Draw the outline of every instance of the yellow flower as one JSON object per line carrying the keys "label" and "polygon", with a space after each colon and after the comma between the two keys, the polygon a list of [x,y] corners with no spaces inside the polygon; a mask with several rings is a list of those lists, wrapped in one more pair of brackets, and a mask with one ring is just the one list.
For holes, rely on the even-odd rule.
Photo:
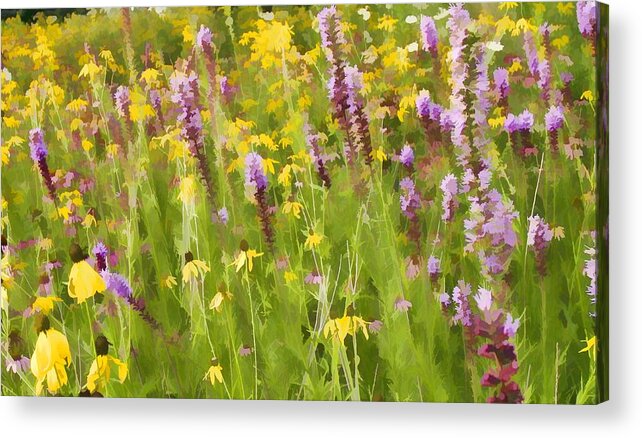
{"label": "yellow flower", "polygon": [[368,323],[360,317],[356,316],[346,316],[339,318],[332,319],[326,322],[323,331],[324,336],[332,339],[343,344],[347,335],[355,336],[358,331],[361,330],[365,338],[369,339],[367,327],[368,327]]}
{"label": "yellow flower", "polygon": [[69,296],[76,299],[78,304],[82,303],[87,299],[93,296],[98,292],[102,293],[106,289],[106,285],[103,279],[85,259],[86,258],[78,245],[74,244],[69,252],[74,263],[69,274],[68,290]]}
{"label": "yellow flower", "polygon": [[219,364],[217,359],[212,359],[212,364],[209,368],[204,377],[203,380],[209,380],[212,385],[214,386],[216,382],[223,383],[222,366]]}
{"label": "yellow flower", "polygon": [[196,183],[195,179],[193,175],[189,175],[181,179],[179,187],[179,192],[178,199],[187,205],[193,205],[196,195]]}
{"label": "yellow flower", "polygon": [[204,277],[206,273],[210,271],[210,269],[205,262],[197,259],[194,259],[190,251],[185,256],[186,263],[182,270],[183,283],[187,283],[193,280],[198,280],[199,277]]}
{"label": "yellow flower", "polygon": [[300,214],[302,208],[302,204],[298,202],[294,201],[286,201],[283,206],[282,209],[283,213],[288,214],[292,214],[294,217],[299,218],[301,217]]}
{"label": "yellow flower", "polygon": [[588,355],[594,360],[596,360],[596,356],[597,340],[596,336],[591,337],[593,338],[582,340],[582,342],[586,343],[586,347],[585,347],[579,351],[579,353],[583,352],[587,352]]}
{"label": "yellow flower", "polygon": [[101,68],[92,61],[90,61],[90,62],[84,65],[83,66],[79,74],[79,78],[87,76],[90,80],[94,80],[95,75],[101,71]]}
{"label": "yellow flower", "polygon": [[379,148],[377,149],[373,149],[370,153],[370,157],[374,160],[382,162],[387,160],[387,156],[383,150],[383,148]]}
{"label": "yellow flower", "polygon": [[104,391],[106,385],[109,381],[111,376],[111,370],[110,363],[118,367],[118,379],[122,384],[128,375],[128,368],[126,364],[118,359],[110,355],[98,355],[91,365],[87,378],[86,388],[92,393],[97,391],[101,393]]}
{"label": "yellow flower", "polygon": [[71,356],[69,344],[64,334],[54,329],[48,327],[49,321],[45,318],[42,323],[44,329],[39,333],[34,352],[32,356],[30,365],[32,373],[36,378],[36,395],[41,395],[45,382],[50,393],[55,393],[63,386],[67,383],[67,375],[65,367],[71,365]]}
{"label": "yellow flower", "polygon": [[246,240],[242,240],[240,243],[240,251],[238,255],[232,264],[236,266],[235,272],[238,272],[241,268],[247,264],[248,270],[251,272],[253,268],[253,259],[262,256],[263,254],[262,252],[260,253],[253,249],[250,249],[248,244]]}
{"label": "yellow flower", "polygon": [[284,278],[286,282],[286,284],[296,280],[298,278],[295,272],[291,271],[286,271],[284,274]]}
{"label": "yellow flower", "polygon": [[88,213],[85,217],[83,221],[82,220],[82,224],[85,228],[89,228],[93,225],[94,227],[97,223],[95,218],[92,214]]}
{"label": "yellow flower", "polygon": [[46,315],[48,314],[53,310],[54,302],[61,302],[62,299],[52,296],[48,296],[46,297],[37,297],[34,301],[31,307],[33,312],[40,312]]}
{"label": "yellow flower", "polygon": [[177,285],[177,282],[175,277],[171,275],[169,275],[163,279],[162,282],[164,285],[166,287],[170,289]]}
{"label": "yellow flower", "polygon": [[39,240],[38,245],[39,249],[44,251],[48,251],[52,249],[53,245],[53,241],[49,238],[43,238]]}
{"label": "yellow flower", "polygon": [[319,234],[317,234],[314,230],[310,230],[305,242],[305,248],[310,250],[319,246],[323,238],[323,235]]}

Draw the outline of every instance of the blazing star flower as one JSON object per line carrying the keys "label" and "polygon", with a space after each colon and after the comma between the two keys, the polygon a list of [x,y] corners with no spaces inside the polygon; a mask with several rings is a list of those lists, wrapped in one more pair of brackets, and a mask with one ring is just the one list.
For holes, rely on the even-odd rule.
{"label": "blazing star flower", "polygon": [[539,70],[539,59],[533,33],[529,30],[524,31],[524,50],[526,54],[528,66],[530,71],[533,76],[537,77]]}
{"label": "blazing star flower", "polygon": [[504,68],[497,68],[493,73],[494,90],[502,101],[505,107],[507,103],[506,100],[510,92],[509,75],[508,71]]}
{"label": "blazing star flower", "polygon": [[439,40],[437,30],[434,21],[431,16],[427,16],[421,15],[420,27],[422,40],[422,47],[426,52],[430,52],[432,56],[436,58],[438,55],[438,44]]}
{"label": "blazing star flower", "polygon": [[209,380],[212,386],[215,386],[216,382],[223,383],[224,380],[222,372],[223,369],[216,358],[212,358],[211,365],[204,376],[203,380]]}
{"label": "blazing star flower", "polygon": [[514,337],[520,325],[519,319],[514,319],[510,313],[507,312],[505,322],[503,326],[503,330],[504,334],[510,338]]}
{"label": "blazing star flower", "polygon": [[478,292],[474,297],[478,307],[482,312],[489,311],[491,307],[492,303],[492,294],[490,290],[483,288],[479,287]]}
{"label": "blazing star flower", "polygon": [[543,276],[546,272],[546,251],[554,235],[553,231],[547,223],[543,219],[536,215],[528,218],[529,222],[529,227],[527,235],[527,246],[532,247],[535,254],[538,272]]}
{"label": "blazing star flower", "polygon": [[323,184],[326,188],[330,188],[331,184],[331,180],[326,165],[326,160],[321,150],[319,143],[319,135],[311,133],[311,128],[306,124],[306,138],[309,149],[309,153],[317,173]]}
{"label": "blazing star flower", "polygon": [[34,352],[31,358],[30,364],[31,372],[36,378],[36,395],[41,395],[46,380],[47,390],[54,395],[58,390],[67,383],[68,379],[65,367],[71,366],[71,354],[68,341],[64,334],[50,327],[48,318],[46,316],[40,321],[39,333]]}
{"label": "blazing star flower", "polygon": [[414,157],[414,153],[412,148],[407,144],[405,144],[399,154],[399,162],[407,168],[409,168],[409,169],[413,167]]}
{"label": "blazing star flower", "polygon": [[471,293],[471,286],[463,281],[459,281],[457,286],[453,289],[452,300],[455,305],[455,314],[452,319],[453,323],[460,324],[465,327],[471,326],[472,322],[472,314],[469,303],[468,297]]}
{"label": "blazing star flower", "polygon": [[579,30],[582,35],[583,36],[588,39],[594,38],[596,34],[597,24],[597,17],[596,10],[597,6],[595,1],[578,1],[576,4],[576,12]]}
{"label": "blazing star flower", "polygon": [[262,252],[260,253],[253,249],[250,249],[248,244],[246,240],[242,240],[240,243],[240,251],[238,255],[233,263],[236,267],[236,272],[238,272],[241,268],[247,264],[248,271],[251,272],[253,268],[253,259],[262,256],[263,254]]}
{"label": "blazing star flower", "polygon": [[69,274],[68,291],[69,296],[76,299],[77,303],[80,304],[97,293],[102,293],[106,288],[105,282],[101,276],[86,260],[87,257],[82,250],[77,244],[72,244],[69,253],[71,258],[74,263]]}
{"label": "blazing star flower", "polygon": [[267,192],[268,180],[264,170],[263,162],[263,158],[256,153],[252,152],[246,155],[245,162],[245,185],[255,189],[254,196],[258,206],[258,213],[261,223],[263,234],[270,249],[273,249],[274,239],[274,233],[270,220],[271,214],[271,210],[268,205],[267,196]]}
{"label": "blazing star flower", "polygon": [[205,262],[195,259],[190,251],[185,254],[185,264],[182,270],[183,283],[188,283],[193,280],[194,281],[198,280],[200,276],[204,278],[206,273],[210,271],[210,269]]}
{"label": "blazing star flower", "polygon": [[428,260],[427,265],[427,270],[431,280],[436,281],[441,273],[440,260],[440,259],[432,255],[431,255]]}
{"label": "blazing star flower", "polygon": [[415,185],[411,178],[406,177],[400,181],[401,196],[400,194],[400,204],[402,213],[409,219],[415,219],[417,210],[421,207],[419,194],[416,191]]}
{"label": "blazing star flower", "polygon": [[102,273],[102,277],[105,282],[107,289],[111,291],[118,296],[128,301],[133,295],[132,289],[127,279],[121,275],[117,273],[112,273],[105,270]]}
{"label": "blazing star flower", "polygon": [[443,195],[442,206],[443,210],[442,219],[445,221],[449,221],[453,220],[455,211],[458,205],[456,197],[458,193],[458,183],[456,178],[452,173],[445,176],[442,180],[440,185]]}
{"label": "blazing star flower", "polygon": [[48,151],[44,141],[44,132],[39,128],[34,128],[29,131],[29,137],[30,155],[33,161],[38,167],[45,186],[48,191],[48,195],[51,200],[56,200],[55,188],[51,173],[50,172],[47,161]]}
{"label": "blazing star flower", "polygon": [[92,363],[87,378],[86,389],[92,394],[97,392],[101,394],[104,392],[106,385],[110,380],[111,374],[111,365],[115,365],[118,370],[118,379],[122,384],[128,375],[128,368],[126,364],[120,360],[108,354],[109,341],[104,336],[100,335],[95,339],[95,347],[97,356]]}
{"label": "blazing star flower", "polygon": [[97,271],[100,272],[107,269],[107,257],[109,253],[107,248],[103,242],[99,242],[93,247],[92,252],[96,260],[96,264],[95,266]]}
{"label": "blazing star flower", "polygon": [[323,329],[324,337],[330,338],[335,342],[345,345],[344,341],[348,335],[355,336],[360,329],[365,338],[369,340],[368,329],[368,322],[357,316],[348,316],[346,315],[340,318],[331,319],[327,321]]}

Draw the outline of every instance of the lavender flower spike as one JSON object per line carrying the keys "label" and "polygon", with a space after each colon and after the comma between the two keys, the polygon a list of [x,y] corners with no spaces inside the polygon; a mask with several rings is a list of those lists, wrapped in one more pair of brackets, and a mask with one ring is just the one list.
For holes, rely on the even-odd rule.
{"label": "lavender flower spike", "polygon": [[37,165],[44,183],[48,191],[48,195],[52,201],[55,201],[55,188],[47,162],[48,150],[45,144],[43,131],[39,128],[30,129],[29,136],[30,156],[36,165]]}
{"label": "lavender flower spike", "polygon": [[433,19],[429,16],[423,16],[422,14],[420,25],[422,41],[422,47],[426,52],[430,52],[432,56],[436,58],[438,55],[438,35],[436,27]]}
{"label": "lavender flower spike", "polygon": [[553,232],[549,225],[540,217],[536,215],[528,218],[529,222],[529,227],[527,237],[527,246],[532,247],[535,254],[537,271],[543,276],[546,272],[546,251],[553,237]]}
{"label": "lavender flower spike", "polygon": [[263,233],[269,248],[273,251],[274,239],[274,232],[271,223],[271,209],[267,201],[267,194],[268,180],[263,167],[263,160],[261,156],[256,153],[252,152],[247,154],[245,161],[245,184],[256,189],[254,194],[258,207],[257,207]]}
{"label": "lavender flower spike", "polygon": [[562,106],[551,106],[545,116],[545,121],[546,129],[549,134],[550,143],[553,150],[557,150],[558,142],[558,133],[559,129],[563,126],[565,120],[564,115],[564,111]]}

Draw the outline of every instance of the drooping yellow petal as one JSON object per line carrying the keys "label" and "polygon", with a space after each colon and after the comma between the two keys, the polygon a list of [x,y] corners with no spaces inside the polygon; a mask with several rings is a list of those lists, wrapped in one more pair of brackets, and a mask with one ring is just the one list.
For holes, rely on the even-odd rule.
{"label": "drooping yellow petal", "polygon": [[84,302],[87,299],[93,296],[98,292],[102,292],[106,289],[106,285],[102,277],[84,260],[73,264],[69,275],[68,292],[70,297],[75,298],[79,304]]}

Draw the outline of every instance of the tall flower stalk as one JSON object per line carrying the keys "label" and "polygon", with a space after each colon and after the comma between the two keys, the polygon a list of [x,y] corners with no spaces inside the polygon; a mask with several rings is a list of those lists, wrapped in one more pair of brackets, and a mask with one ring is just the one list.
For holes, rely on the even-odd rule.
{"label": "tall flower stalk", "polygon": [[35,164],[38,168],[49,197],[52,201],[56,202],[56,192],[51,173],[47,162],[48,150],[44,140],[44,136],[43,131],[39,128],[30,129],[29,136],[30,156]]}
{"label": "tall flower stalk", "polygon": [[269,249],[273,252],[275,237],[271,222],[271,209],[268,203],[267,196],[268,180],[263,165],[263,158],[256,153],[252,152],[247,154],[245,161],[245,185],[254,189],[254,197],[257,203],[257,208],[263,234]]}

